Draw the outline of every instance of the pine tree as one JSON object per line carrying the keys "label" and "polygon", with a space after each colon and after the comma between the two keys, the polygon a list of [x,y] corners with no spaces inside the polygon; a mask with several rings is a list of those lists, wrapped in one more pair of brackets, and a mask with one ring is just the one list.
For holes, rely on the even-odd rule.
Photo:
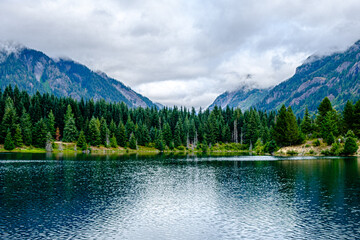
{"label": "pine tree", "polygon": [[86,138],[84,132],[85,131],[80,131],[79,136],[77,141],[77,145],[81,150],[85,150],[87,149]]}
{"label": "pine tree", "polygon": [[1,125],[0,126],[1,133],[0,136],[0,142],[3,143],[4,143],[5,137],[7,134],[8,128],[13,136],[15,134],[17,118],[16,110],[14,106],[13,100],[9,97],[8,97],[5,102],[5,110]]}
{"label": "pine tree", "polygon": [[112,119],[109,126],[110,136],[116,135],[117,128],[115,123],[113,119]]}
{"label": "pine tree", "polygon": [[100,145],[101,141],[100,128],[100,121],[97,119],[93,117],[92,117],[89,123],[89,131],[88,135],[89,139],[88,140],[91,146],[96,146]]}
{"label": "pine tree", "polygon": [[320,104],[318,108],[318,113],[316,118],[316,122],[319,129],[320,132],[322,128],[322,127],[325,117],[328,112],[333,110],[330,100],[329,100],[326,96]]}
{"label": "pine tree", "polygon": [[276,117],[276,122],[274,128],[274,138],[276,141],[280,146],[284,146],[287,145],[286,130],[287,132],[287,111],[285,105],[282,105]]}
{"label": "pine tree", "polygon": [[53,140],[52,134],[49,132],[46,134],[46,143],[45,148],[47,152],[52,152],[53,150],[52,146]]}
{"label": "pine tree", "polygon": [[118,146],[117,141],[115,136],[113,135],[110,140],[110,146],[113,148],[117,148]]}
{"label": "pine tree", "polygon": [[117,142],[121,147],[125,147],[126,143],[126,132],[124,124],[121,122],[120,122],[117,129],[117,135],[116,133]]}
{"label": "pine tree", "polygon": [[13,150],[15,147],[14,143],[12,138],[10,128],[7,132],[4,144],[4,149],[7,150]]}
{"label": "pine tree", "polygon": [[100,130],[101,140],[101,144],[105,144],[103,145],[107,146],[107,141],[109,137],[108,137],[109,135],[109,131],[105,118],[102,117],[100,121]]}
{"label": "pine tree", "polygon": [[75,122],[74,116],[70,105],[68,105],[65,117],[65,124],[63,136],[63,141],[66,142],[75,142],[77,138],[78,133]]}
{"label": "pine tree", "polygon": [[30,146],[32,143],[32,124],[30,116],[28,113],[27,114],[24,108],[23,110],[20,123],[21,123],[21,127],[23,139],[24,144],[28,146]]}
{"label": "pine tree", "polygon": [[133,133],[130,134],[129,145],[130,149],[137,149],[137,142],[135,137]]}
{"label": "pine tree", "polygon": [[332,132],[329,132],[331,133],[327,135],[326,141],[328,146],[331,146],[335,141],[335,140],[334,136]]}
{"label": "pine tree", "polygon": [[344,129],[346,132],[353,129],[354,117],[354,107],[352,103],[353,102],[348,101],[347,102],[344,108],[343,113]]}
{"label": "pine tree", "polygon": [[286,127],[287,125],[286,132],[286,136],[287,144],[292,145],[296,143],[298,143],[300,135],[299,134],[298,126],[296,118],[290,106],[289,106],[287,110],[286,119]]}
{"label": "pine tree", "polygon": [[301,131],[305,134],[307,135],[311,133],[312,131],[312,127],[310,115],[307,106],[306,108],[303,120],[302,121],[300,127],[301,127]]}
{"label": "pine tree", "polygon": [[48,115],[47,122],[47,126],[48,130],[53,138],[54,136],[55,138],[56,133],[55,124],[55,117],[51,109],[50,112]]}
{"label": "pine tree", "polygon": [[165,150],[164,149],[164,143],[162,135],[163,135],[160,130],[159,130],[156,135],[155,142],[155,148],[161,151]]}
{"label": "pine tree", "polygon": [[23,144],[22,134],[21,132],[20,125],[18,124],[16,124],[16,128],[15,133],[13,140],[14,143],[16,147],[21,147]]}
{"label": "pine tree", "polygon": [[165,123],[162,131],[164,143],[168,146],[169,146],[171,141],[173,141],[173,138],[170,126],[168,123]]}
{"label": "pine tree", "polygon": [[33,130],[33,145],[36,147],[40,148],[44,148],[46,144],[46,136],[48,131],[47,130],[47,126],[44,120],[41,118],[35,125],[34,129]]}

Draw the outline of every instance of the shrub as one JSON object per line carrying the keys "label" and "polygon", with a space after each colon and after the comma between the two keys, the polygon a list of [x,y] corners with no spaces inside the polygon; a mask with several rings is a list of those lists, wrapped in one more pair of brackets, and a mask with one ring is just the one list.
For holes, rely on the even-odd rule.
{"label": "shrub", "polygon": [[320,142],[317,138],[313,143],[314,146],[320,146]]}
{"label": "shrub", "polygon": [[298,152],[294,150],[290,150],[286,152],[286,154],[291,156],[298,155]]}

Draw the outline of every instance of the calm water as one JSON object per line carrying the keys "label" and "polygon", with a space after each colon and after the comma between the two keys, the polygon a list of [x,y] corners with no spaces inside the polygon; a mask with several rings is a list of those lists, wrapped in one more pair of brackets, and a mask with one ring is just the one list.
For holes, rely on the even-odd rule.
{"label": "calm water", "polygon": [[158,156],[154,157],[118,156],[56,156],[41,154],[0,154],[0,239],[193,239],[360,239],[360,159],[355,158],[291,159],[251,156],[229,157],[184,157]]}

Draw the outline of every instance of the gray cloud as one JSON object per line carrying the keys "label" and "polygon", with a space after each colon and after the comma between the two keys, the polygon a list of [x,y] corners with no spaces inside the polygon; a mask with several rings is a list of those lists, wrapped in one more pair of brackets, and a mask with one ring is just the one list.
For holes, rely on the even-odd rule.
{"label": "gray cloud", "polygon": [[292,75],[296,67],[311,54],[323,54],[344,49],[360,38],[360,3],[356,1],[297,0],[291,1],[279,0],[243,1],[235,0],[219,1],[211,0],[207,1],[193,0],[126,1],[106,0],[102,1],[88,0],[73,1],[69,0],[36,1],[24,0],[2,0],[0,4],[0,39],[12,40],[42,51],[54,57],[67,56],[96,70],[100,70],[121,81],[153,100],[169,105],[201,106],[206,107],[223,91],[236,89],[242,84],[251,82],[254,86],[267,87],[279,83]]}

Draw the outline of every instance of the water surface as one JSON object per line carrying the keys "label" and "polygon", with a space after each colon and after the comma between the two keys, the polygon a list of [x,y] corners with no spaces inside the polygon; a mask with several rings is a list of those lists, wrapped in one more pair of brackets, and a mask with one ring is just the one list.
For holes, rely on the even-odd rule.
{"label": "water surface", "polygon": [[282,158],[251,156],[207,157],[183,156],[154,156],[150,157],[105,155],[101,156],[75,155],[68,156],[39,154],[0,154],[0,239],[35,239],[39,238],[56,239],[292,239],[360,239],[360,158]]}

